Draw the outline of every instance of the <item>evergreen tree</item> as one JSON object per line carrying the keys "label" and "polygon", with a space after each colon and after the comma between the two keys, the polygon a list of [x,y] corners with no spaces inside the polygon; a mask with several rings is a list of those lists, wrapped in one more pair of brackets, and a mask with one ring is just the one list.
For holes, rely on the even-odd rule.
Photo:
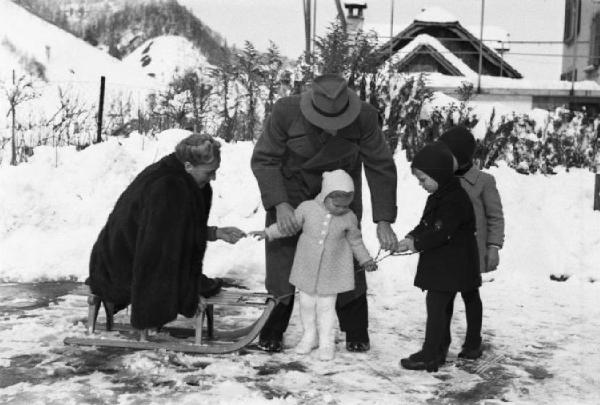
{"label": "evergreen tree", "polygon": [[251,140],[255,139],[257,130],[260,128],[260,120],[257,113],[257,106],[260,96],[261,86],[264,82],[264,74],[261,63],[261,56],[251,42],[245,41],[244,51],[237,55],[238,79],[244,91],[239,94],[240,100],[244,102],[245,109],[245,113],[241,122],[241,133],[237,138],[243,140]]}
{"label": "evergreen tree", "polygon": [[264,114],[265,120],[270,114],[274,103],[277,97],[281,83],[281,79],[283,62],[278,48],[276,44],[270,41],[264,63],[265,64],[264,81],[267,88],[267,97],[265,103],[265,110]]}
{"label": "evergreen tree", "polygon": [[229,59],[222,62],[210,71],[209,75],[213,79],[216,94],[219,98],[219,104],[222,106],[218,113],[221,118],[221,122],[217,130],[217,136],[230,143],[234,138],[234,120],[230,113],[230,104],[232,100],[232,89],[238,75],[237,66]]}
{"label": "evergreen tree", "polygon": [[322,74],[327,73],[335,73],[345,75],[350,65],[350,43],[348,35],[344,28],[340,22],[334,22],[329,26],[328,31],[324,37],[317,37],[315,43],[316,53],[314,61],[318,71]]}

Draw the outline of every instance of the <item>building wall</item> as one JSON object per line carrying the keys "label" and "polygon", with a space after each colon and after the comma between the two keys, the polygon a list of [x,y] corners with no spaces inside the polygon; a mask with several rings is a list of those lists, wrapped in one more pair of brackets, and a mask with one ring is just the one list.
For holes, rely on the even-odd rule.
{"label": "building wall", "polygon": [[[579,34],[575,34],[575,40],[563,44],[562,72],[561,77],[562,80],[571,80],[571,75],[575,70],[576,74],[575,79],[579,81],[582,80],[592,80],[600,82],[598,67],[594,68],[589,64],[590,54],[590,43],[592,35],[592,22],[595,14],[600,11],[600,3],[596,0],[564,0],[566,4],[574,4],[579,1],[581,9],[579,15]],[[576,15],[575,21],[578,19]]]}
{"label": "building wall", "polygon": [[[474,94],[470,101],[471,102],[477,105],[480,112],[485,111],[483,118],[488,119],[492,109],[495,109],[498,114],[505,114],[513,112],[520,113],[529,113],[534,108],[533,95],[525,94]],[[458,100],[459,95],[456,89],[444,88],[432,88],[432,90],[441,92]]]}
{"label": "building wall", "polygon": [[488,106],[490,111],[494,107],[499,112],[504,112],[504,109],[511,110],[518,113],[529,113],[533,107],[533,97],[529,95],[517,95],[475,94],[473,98],[474,102],[481,106]]}

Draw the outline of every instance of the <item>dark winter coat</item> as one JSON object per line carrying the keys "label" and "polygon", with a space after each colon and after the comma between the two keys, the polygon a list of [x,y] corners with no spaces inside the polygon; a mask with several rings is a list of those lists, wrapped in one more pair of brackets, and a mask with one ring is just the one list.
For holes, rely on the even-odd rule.
{"label": "dark winter coat", "polygon": [[[373,221],[396,221],[396,168],[390,151],[378,125],[378,112],[373,106],[363,102],[359,116],[348,126],[339,130],[334,137],[312,124],[302,115],[299,104],[300,96],[283,97],[275,103],[271,115],[266,122],[262,136],[258,139],[252,155],[251,166],[259,186],[263,204],[267,212],[267,227],[275,221],[274,207],[279,203],[288,202],[295,208],[303,201],[314,199],[321,189],[323,171],[343,169],[353,178],[355,194],[351,207],[360,222],[362,214],[362,168],[363,164],[371,193]],[[288,283],[294,255],[295,238],[287,238],[266,243],[266,289],[277,296],[292,293],[293,287]],[[356,274],[356,290],[349,293],[349,300],[365,293],[367,287],[363,271]]]}
{"label": "dark winter coat", "polygon": [[136,328],[158,327],[173,320],[180,314],[189,317],[194,315],[199,300],[198,287],[207,240],[207,222],[213,193],[209,184],[201,190],[172,153],[143,170],[122,193],[92,249],[88,283],[93,293],[108,301],[115,303],[119,310],[131,304],[131,324]]}
{"label": "dark winter coat", "polygon": [[475,217],[472,204],[467,193],[461,186],[457,178],[453,178],[450,182],[428,197],[420,223],[408,235],[413,238],[415,248],[420,254],[414,285],[425,290],[457,292],[458,291],[469,291],[481,285],[481,278],[479,268],[479,254],[475,235],[476,231]]}

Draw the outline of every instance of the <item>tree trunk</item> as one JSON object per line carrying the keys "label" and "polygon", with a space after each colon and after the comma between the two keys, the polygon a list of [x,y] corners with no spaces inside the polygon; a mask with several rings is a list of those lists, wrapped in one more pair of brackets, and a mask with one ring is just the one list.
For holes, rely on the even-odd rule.
{"label": "tree trunk", "polygon": [[16,105],[12,104],[11,107],[12,125],[11,132],[12,130],[11,141],[12,150],[11,157],[11,165],[15,166],[17,165],[16,154],[16,115],[15,111],[16,109]]}

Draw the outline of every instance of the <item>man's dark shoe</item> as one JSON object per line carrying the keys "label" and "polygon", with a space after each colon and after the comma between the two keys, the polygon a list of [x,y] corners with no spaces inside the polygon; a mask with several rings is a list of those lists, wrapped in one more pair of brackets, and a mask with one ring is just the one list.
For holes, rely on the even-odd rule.
{"label": "man's dark shoe", "polygon": [[463,347],[461,351],[458,355],[458,358],[463,358],[473,360],[477,359],[482,356],[483,351],[481,347],[482,346],[479,346],[475,348],[471,348]]}
{"label": "man's dark shoe", "polygon": [[347,351],[352,352],[366,352],[370,350],[370,343],[368,342],[348,341],[346,343],[346,347]]}
{"label": "man's dark shoe", "polygon": [[446,347],[443,347],[440,353],[440,356],[438,360],[439,364],[442,365],[446,363],[446,359],[448,354],[449,348],[449,346],[444,346]]}
{"label": "man's dark shoe", "polygon": [[207,298],[211,297],[219,293],[223,284],[223,280],[220,278],[208,278],[202,274],[201,277],[199,287],[199,293],[202,297]]}
{"label": "man's dark shoe", "polygon": [[429,360],[425,358],[421,352],[418,352],[406,358],[401,359],[400,364],[403,368],[410,370],[425,370],[428,372],[437,372],[439,367],[438,359]]}
{"label": "man's dark shoe", "polygon": [[258,348],[264,351],[269,352],[275,353],[277,352],[281,352],[283,348],[282,343],[282,341],[277,339],[259,339],[258,346]]}

